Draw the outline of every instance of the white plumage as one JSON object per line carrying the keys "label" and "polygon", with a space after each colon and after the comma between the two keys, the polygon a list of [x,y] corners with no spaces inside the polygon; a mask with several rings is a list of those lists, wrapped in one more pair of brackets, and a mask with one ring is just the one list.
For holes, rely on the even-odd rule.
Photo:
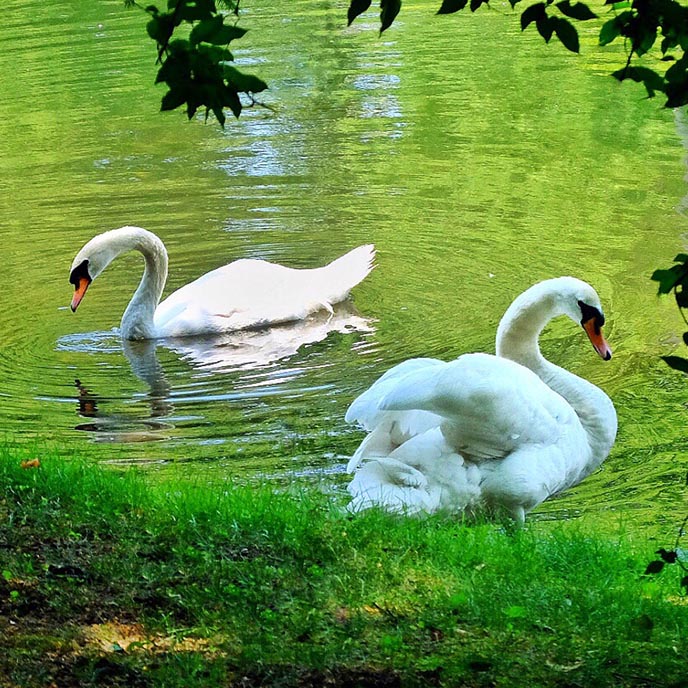
{"label": "white plumage", "polygon": [[159,304],[167,276],[167,252],[161,240],[151,232],[138,227],[128,226],[106,232],[93,238],[79,251],[72,264],[70,280],[76,287],[71,310],[76,310],[90,283],[119,255],[132,249],[143,253],[146,262],[143,277],[123,316],[121,326],[122,337],[130,340],[224,333],[300,320],[321,309],[331,312],[333,305],[346,299],[350,290],[366,277],[372,268],[375,251],[372,245],[359,246],[326,266],[312,269],[295,269],[257,259],[241,259],[209,272],[174,292]]}
{"label": "white plumage", "polygon": [[539,283],[515,299],[498,327],[497,356],[479,353],[462,355],[451,363],[428,358],[410,359],[392,368],[351,404],[345,420],[360,424],[368,433],[349,463],[348,470],[356,473],[348,488],[352,496],[351,510],[356,511],[373,506],[406,513],[446,511],[471,513],[483,509],[504,511],[521,523],[526,513],[549,497],[579,482],[603,461],[614,443],[617,422],[614,407],[605,393],[592,384],[550,363],[540,353],[537,342],[540,331],[551,318],[564,314],[583,325],[598,353],[606,360],[612,355],[600,332],[604,319],[598,296],[590,286],[576,278],[564,277]]}

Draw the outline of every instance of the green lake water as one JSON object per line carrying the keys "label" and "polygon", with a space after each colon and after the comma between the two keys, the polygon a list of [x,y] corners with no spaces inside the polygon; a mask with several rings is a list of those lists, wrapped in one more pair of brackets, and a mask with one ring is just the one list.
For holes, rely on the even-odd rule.
{"label": "green lake water", "polygon": [[[645,98],[641,86],[617,83],[608,75],[624,60],[620,50],[597,48],[594,32],[582,36],[582,55],[576,56],[520,27],[508,5],[446,17],[434,16],[437,3],[406,2],[397,23],[380,38],[375,11],[345,28],[346,2],[296,0],[242,4],[241,25],[250,32],[232,46],[238,65],[270,83],[262,99],[274,109],[251,108],[221,131],[214,121],[188,123],[182,113],[157,113],[163,90],[155,87],[154,47],[145,34],[146,16],[119,1],[7,0],[0,29],[0,213],[2,290],[0,296],[0,434],[22,444],[45,443],[98,460],[140,464],[161,477],[176,475],[205,480],[252,477],[344,487],[344,464],[363,434],[342,421],[349,402],[386,369],[409,356],[453,357],[467,351],[493,351],[496,327],[505,308],[518,293],[539,279],[565,274],[580,276],[596,286],[605,307],[612,362],[598,360],[581,331],[567,321],[553,323],[542,336],[545,355],[605,389],[616,404],[620,428],[616,445],[602,469],[575,489],[538,509],[543,516],[588,515],[671,531],[686,508],[686,380],[658,360],[678,348],[684,325],[671,301],[657,299],[650,274],[684,248],[688,117]],[[123,347],[116,328],[143,269],[139,256],[122,257],[94,284],[76,315],[70,312],[69,268],[76,251],[94,234],[125,224],[141,225],[161,236],[171,254],[167,292],[232,259],[257,256],[297,267],[315,267],[362,243],[376,243],[379,266],[353,293],[353,312],[340,313],[340,332],[325,322],[213,341],[173,342]]]}

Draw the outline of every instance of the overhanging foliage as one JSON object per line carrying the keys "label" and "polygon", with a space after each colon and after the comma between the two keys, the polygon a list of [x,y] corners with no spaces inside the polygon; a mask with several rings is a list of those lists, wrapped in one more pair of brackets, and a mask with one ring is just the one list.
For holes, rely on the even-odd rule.
{"label": "overhanging foliage", "polygon": [[[240,0],[167,0],[166,11],[152,5],[144,7],[133,0],[125,0],[126,6],[138,6],[150,15],[147,27],[148,34],[156,43],[159,68],[156,83],[166,83],[168,90],[162,99],[161,110],[170,110],[183,106],[191,119],[199,109],[214,113],[221,125],[225,123],[225,107],[238,117],[244,106],[239,94],[245,94],[250,104],[257,104],[253,95],[267,89],[266,83],[258,77],[245,74],[230,64],[234,60],[229,48],[231,42],[242,37],[247,31],[237,26]],[[600,24],[598,45],[605,46],[617,41],[623,42],[626,52],[625,64],[611,74],[620,81],[629,80],[643,84],[649,97],[662,93],[669,108],[688,104],[688,59],[685,50],[688,45],[688,8],[676,0],[607,0],[593,11],[588,3],[569,0],[542,0],[528,5],[520,13],[520,24],[523,31],[533,26],[547,43],[554,37],[568,50],[578,53],[581,47],[576,22],[596,22]],[[488,0],[442,0],[436,14],[452,14],[469,8],[473,13],[483,5],[490,6]],[[380,32],[388,30],[401,10],[401,0],[380,0]],[[347,15],[349,24],[371,7],[371,0],[351,0]],[[508,0],[512,8],[525,6],[524,0]],[[644,56],[651,66],[639,65],[638,60]],[[178,37],[184,28],[188,30],[188,36]],[[228,18],[233,18],[234,23],[227,23]]]}
{"label": "overhanging foliage", "polygon": [[[229,12],[221,14],[214,0],[168,0],[166,10],[162,11],[155,5],[142,7],[133,0],[125,0],[126,5],[141,7],[150,17],[146,27],[149,36],[157,43],[157,61],[160,65],[155,83],[165,83],[168,89],[162,99],[161,110],[171,110],[184,106],[189,120],[203,107],[207,116],[211,111],[223,127],[226,119],[224,112],[226,107],[238,118],[244,106],[238,94],[247,94],[251,104],[257,103],[252,95],[267,89],[266,83],[256,76],[245,74],[232,65],[233,56],[228,47],[231,42],[244,36],[247,30],[226,22],[227,17],[238,17],[239,0],[225,0],[223,4]],[[181,26],[189,29],[188,35],[180,39]]]}

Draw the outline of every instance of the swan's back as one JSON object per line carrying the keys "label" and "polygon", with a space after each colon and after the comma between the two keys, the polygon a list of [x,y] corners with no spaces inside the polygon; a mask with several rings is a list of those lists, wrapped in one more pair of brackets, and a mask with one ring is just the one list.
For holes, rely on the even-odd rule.
{"label": "swan's back", "polygon": [[178,336],[197,333],[218,333],[260,327],[302,319],[321,309],[331,310],[332,305],[345,299],[351,289],[364,279],[373,267],[374,246],[367,245],[356,248],[328,265],[312,269],[296,269],[257,259],[240,259],[210,272],[174,292],[159,305],[155,313],[155,326],[167,336]]}

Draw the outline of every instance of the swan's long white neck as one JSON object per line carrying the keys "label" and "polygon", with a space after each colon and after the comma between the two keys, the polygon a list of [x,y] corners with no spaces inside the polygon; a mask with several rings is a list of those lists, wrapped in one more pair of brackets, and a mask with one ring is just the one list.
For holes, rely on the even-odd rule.
{"label": "swan's long white neck", "polygon": [[559,278],[539,283],[519,296],[507,310],[498,327],[496,343],[496,352],[498,356],[510,359],[532,370],[552,389],[566,399],[578,416],[588,436],[591,451],[590,464],[595,467],[605,459],[614,442],[617,426],[616,412],[610,398],[595,385],[550,362],[541,354],[538,343],[539,335],[547,323],[557,316],[566,314],[573,318],[575,314],[571,312],[570,303],[576,303],[575,297],[564,288],[572,278]]}
{"label": "swan's long white neck", "polygon": [[144,256],[145,266],[141,281],[122,317],[121,326],[122,337],[126,339],[151,339],[157,336],[154,320],[154,314],[161,297],[166,282],[168,270],[168,259],[167,252],[161,240],[151,232],[138,227],[123,227],[104,234],[99,237],[107,243],[111,261],[121,254],[131,250],[137,250]]}

